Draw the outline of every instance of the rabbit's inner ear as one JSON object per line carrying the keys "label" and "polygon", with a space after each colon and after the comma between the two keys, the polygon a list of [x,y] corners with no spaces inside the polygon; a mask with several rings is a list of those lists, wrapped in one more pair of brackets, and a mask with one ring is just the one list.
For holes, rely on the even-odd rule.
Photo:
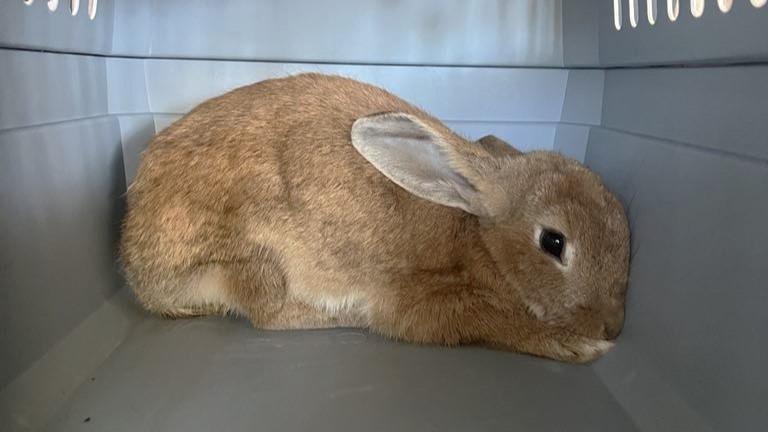
{"label": "rabbit's inner ear", "polygon": [[414,116],[401,113],[388,113],[361,118],[354,123],[352,130],[352,142],[354,147],[376,168],[391,180],[411,193],[419,197],[441,205],[459,208],[471,213],[477,213],[473,205],[476,200],[477,191],[473,186],[453,165],[448,154],[450,150],[441,136]]}

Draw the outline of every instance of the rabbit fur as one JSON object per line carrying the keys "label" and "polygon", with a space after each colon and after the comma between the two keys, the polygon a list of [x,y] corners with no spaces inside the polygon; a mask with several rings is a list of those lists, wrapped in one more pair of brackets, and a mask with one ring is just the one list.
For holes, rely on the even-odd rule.
{"label": "rabbit fur", "polygon": [[[571,362],[588,362],[607,351],[622,328],[629,259],[629,229],[623,208],[593,172],[555,152],[520,152],[492,135],[474,142],[462,138],[428,114],[380,88],[337,76],[305,74],[255,83],[204,102],[154,138],[142,154],[135,180],[129,188],[120,251],[125,275],[137,298],[148,310],[171,317],[232,313],[245,316],[259,329],[290,329],[359,327],[408,342],[449,345],[476,344]],[[540,247],[541,232],[550,229],[564,234],[566,245],[560,261]]]}

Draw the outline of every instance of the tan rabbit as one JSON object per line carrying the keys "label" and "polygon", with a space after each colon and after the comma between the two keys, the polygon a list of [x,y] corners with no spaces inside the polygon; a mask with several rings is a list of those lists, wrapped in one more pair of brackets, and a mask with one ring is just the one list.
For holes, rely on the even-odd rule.
{"label": "tan rabbit", "polygon": [[230,312],[244,315],[259,329],[290,329],[347,326],[364,327],[387,336],[411,342],[449,345],[478,344],[574,362],[588,361],[607,351],[622,328],[629,256],[629,228],[622,207],[596,176],[578,163],[551,152],[522,153],[490,135],[474,143],[461,138],[431,116],[382,89],[340,77],[306,74],[249,85],[201,104],[154,139],[142,155],[136,179],[130,187],[121,250],[126,275],[139,300],[151,311],[174,317]]}

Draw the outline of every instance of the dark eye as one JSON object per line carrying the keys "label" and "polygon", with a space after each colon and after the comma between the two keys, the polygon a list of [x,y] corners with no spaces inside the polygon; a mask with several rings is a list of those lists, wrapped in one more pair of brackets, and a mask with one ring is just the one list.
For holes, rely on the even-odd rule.
{"label": "dark eye", "polygon": [[565,238],[560,232],[544,229],[541,234],[539,241],[541,249],[561,261],[562,261],[562,254],[565,247]]}

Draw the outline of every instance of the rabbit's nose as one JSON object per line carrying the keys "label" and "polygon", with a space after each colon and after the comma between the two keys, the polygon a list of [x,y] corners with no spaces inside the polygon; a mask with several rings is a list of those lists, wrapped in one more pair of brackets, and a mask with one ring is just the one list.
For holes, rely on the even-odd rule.
{"label": "rabbit's nose", "polygon": [[623,328],[624,320],[624,311],[623,307],[620,309],[605,320],[603,324],[603,331],[605,339],[611,340],[617,338],[621,332]]}

